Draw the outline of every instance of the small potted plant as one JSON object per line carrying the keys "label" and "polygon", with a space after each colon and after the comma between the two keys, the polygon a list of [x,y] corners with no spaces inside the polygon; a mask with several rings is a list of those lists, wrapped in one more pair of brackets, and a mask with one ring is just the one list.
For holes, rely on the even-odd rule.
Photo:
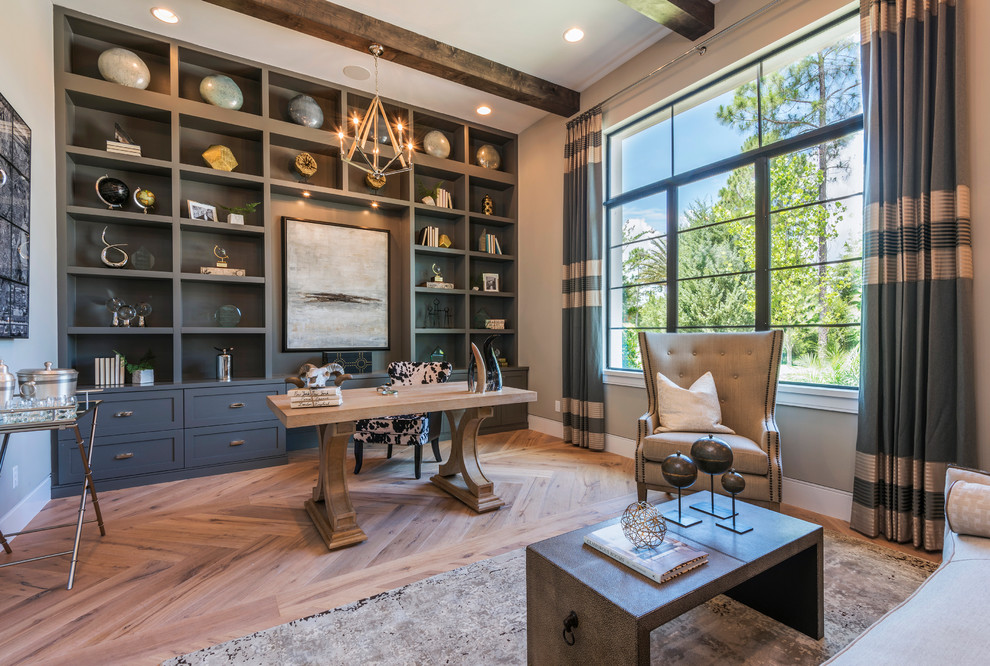
{"label": "small potted plant", "polygon": [[114,350],[120,357],[126,369],[131,375],[133,385],[146,385],[154,383],[154,355],[153,351],[149,349],[147,353],[139,360],[135,363],[128,362],[125,356],[118,351]]}
{"label": "small potted plant", "polygon": [[253,203],[249,203],[242,206],[228,207],[220,204],[219,207],[227,211],[228,215],[227,222],[230,224],[245,225],[244,215],[255,212],[256,209],[262,202],[255,202]]}
{"label": "small potted plant", "polygon": [[443,181],[438,181],[433,187],[429,188],[425,186],[417,179],[417,196],[424,204],[431,205],[438,205],[438,201],[439,191],[443,185]]}

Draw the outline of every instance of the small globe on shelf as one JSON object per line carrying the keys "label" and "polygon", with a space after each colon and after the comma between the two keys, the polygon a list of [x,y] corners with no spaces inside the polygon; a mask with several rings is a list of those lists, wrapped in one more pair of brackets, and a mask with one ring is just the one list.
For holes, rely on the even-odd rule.
{"label": "small globe on shelf", "polygon": [[667,528],[665,519],[654,506],[645,501],[631,504],[624,510],[620,522],[624,536],[637,548],[655,548],[663,542]]}
{"label": "small globe on shelf", "polygon": [[95,184],[97,194],[101,201],[108,206],[110,210],[122,208],[130,198],[130,190],[126,184],[119,179],[113,178],[108,175],[105,175],[97,180]]}

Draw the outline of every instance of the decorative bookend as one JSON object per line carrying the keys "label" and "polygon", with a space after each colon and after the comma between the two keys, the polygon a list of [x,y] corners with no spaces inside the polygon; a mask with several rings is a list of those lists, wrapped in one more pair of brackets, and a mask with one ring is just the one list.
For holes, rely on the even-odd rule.
{"label": "decorative bookend", "polygon": [[485,362],[481,352],[475,343],[471,343],[472,353],[472,357],[469,363],[467,378],[468,388],[468,392],[475,393],[485,393],[487,390],[486,383],[487,375]]}

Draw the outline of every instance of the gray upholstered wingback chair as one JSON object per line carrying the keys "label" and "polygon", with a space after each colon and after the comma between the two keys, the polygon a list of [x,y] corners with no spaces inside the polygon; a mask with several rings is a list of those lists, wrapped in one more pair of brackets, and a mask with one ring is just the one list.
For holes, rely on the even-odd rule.
{"label": "gray upholstered wingback chair", "polygon": [[[662,477],[661,462],[678,450],[689,456],[693,442],[706,434],[694,432],[654,432],[658,425],[658,394],[656,378],[658,371],[684,389],[709,370],[714,377],[722,414],[722,422],[737,434],[716,434],[733,449],[733,465],[746,481],[745,490],[737,497],[779,511],[782,475],[779,434],[774,417],[783,332],[777,331],[730,333],[671,333],[639,332],[639,340],[648,397],[648,411],[639,419],[636,454],[636,477],[639,500],[645,500],[648,490],[676,492]],[[710,489],[707,475],[699,472],[699,479],[688,491]],[[715,479],[715,492],[724,494],[718,479]]]}

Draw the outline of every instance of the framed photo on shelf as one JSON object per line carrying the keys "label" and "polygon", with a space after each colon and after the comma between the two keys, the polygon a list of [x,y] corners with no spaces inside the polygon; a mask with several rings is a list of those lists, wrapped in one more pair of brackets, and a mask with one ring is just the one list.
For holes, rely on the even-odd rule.
{"label": "framed photo on shelf", "polygon": [[483,291],[488,292],[496,292],[500,291],[500,277],[498,273],[482,273],[482,277]]}
{"label": "framed photo on shelf", "polygon": [[283,351],[361,350],[366,351],[388,350],[390,345],[390,235],[388,229],[374,229],[282,217],[283,283]]}
{"label": "framed photo on shelf", "polygon": [[188,199],[188,211],[190,219],[217,222],[218,220],[216,207],[214,206],[194,201]]}

